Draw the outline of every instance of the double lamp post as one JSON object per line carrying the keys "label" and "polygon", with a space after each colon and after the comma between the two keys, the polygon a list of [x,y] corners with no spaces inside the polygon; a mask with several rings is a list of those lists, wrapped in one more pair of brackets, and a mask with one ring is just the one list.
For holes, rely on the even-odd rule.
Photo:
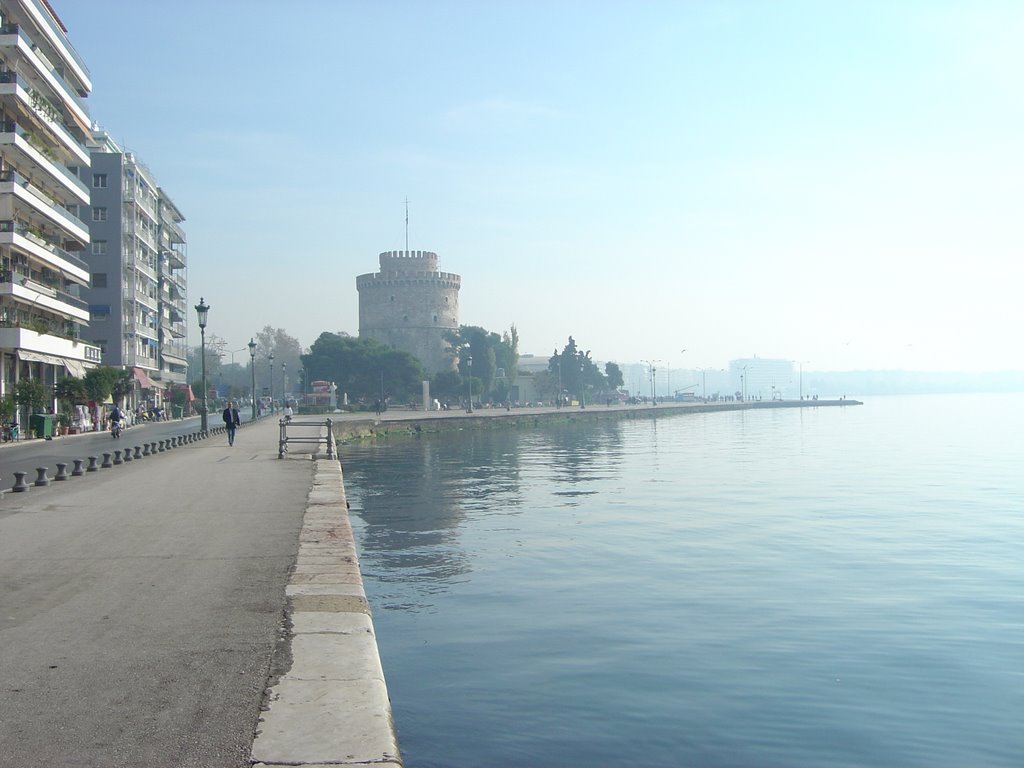
{"label": "double lamp post", "polygon": [[[205,304],[204,300],[201,296],[199,304],[194,307],[197,313],[201,336],[201,359],[202,381],[201,416],[201,431],[205,434],[208,430],[208,391],[206,367],[205,332],[210,306]],[[252,412],[252,420],[256,419],[255,359],[257,345],[253,337],[248,345],[251,360],[252,394],[251,400]],[[271,353],[270,360],[272,365],[273,357]],[[271,378],[271,393],[272,391],[272,376]]]}

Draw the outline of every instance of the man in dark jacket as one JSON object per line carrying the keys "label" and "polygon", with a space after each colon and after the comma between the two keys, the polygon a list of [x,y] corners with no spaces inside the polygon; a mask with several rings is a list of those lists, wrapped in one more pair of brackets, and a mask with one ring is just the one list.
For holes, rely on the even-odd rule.
{"label": "man in dark jacket", "polygon": [[240,420],[239,413],[233,401],[229,401],[228,405],[223,412],[222,417],[226,427],[229,447],[233,445],[236,427],[240,425]]}

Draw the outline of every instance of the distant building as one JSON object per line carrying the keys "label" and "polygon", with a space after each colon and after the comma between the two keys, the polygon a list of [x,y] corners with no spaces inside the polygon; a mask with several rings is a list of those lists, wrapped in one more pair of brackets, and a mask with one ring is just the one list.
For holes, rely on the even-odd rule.
{"label": "distant building", "polygon": [[86,293],[91,321],[86,337],[102,349],[103,364],[133,369],[141,396],[135,399],[159,406],[169,385],[186,383],[187,306],[186,239],[181,227],[184,217],[147,168],[134,154],[123,150],[105,131],[95,128],[92,158],[92,198],[89,259],[93,281]]}
{"label": "distant building", "polygon": [[754,357],[729,361],[730,378],[735,391],[749,399],[770,400],[774,397],[793,396],[794,376],[793,364],[791,360],[771,359]]}
{"label": "distant building", "polygon": [[359,299],[359,337],[373,339],[417,357],[428,374],[455,369],[456,359],[444,337],[446,331],[457,331],[459,327],[458,303],[461,277],[452,273],[438,272],[438,254],[425,251],[390,251],[379,254],[380,272],[359,275],[356,280]]}
{"label": "distant building", "polygon": [[66,36],[66,30],[48,3],[38,0],[1,0],[0,5],[0,251],[0,395],[9,395],[21,379],[40,381],[52,393],[54,384],[67,375],[79,376],[99,362],[99,349],[80,340],[90,315],[79,291],[89,284],[89,267],[79,253],[89,241],[89,230],[77,213],[90,205],[90,189],[80,180],[88,175],[90,120],[85,100],[92,88],[89,70]]}

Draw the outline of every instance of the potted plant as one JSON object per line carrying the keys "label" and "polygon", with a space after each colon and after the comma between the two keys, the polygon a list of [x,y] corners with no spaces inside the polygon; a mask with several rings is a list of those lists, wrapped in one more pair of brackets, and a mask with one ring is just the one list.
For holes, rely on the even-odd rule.
{"label": "potted plant", "polygon": [[57,417],[58,432],[60,436],[65,436],[69,434],[71,421],[69,414],[65,413],[59,413]]}

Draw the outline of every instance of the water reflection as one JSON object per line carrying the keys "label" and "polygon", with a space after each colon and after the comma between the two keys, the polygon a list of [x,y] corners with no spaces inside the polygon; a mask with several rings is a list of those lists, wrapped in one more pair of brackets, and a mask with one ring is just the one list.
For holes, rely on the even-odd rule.
{"label": "water reflection", "polygon": [[432,610],[432,597],[466,578],[473,566],[461,542],[467,520],[494,517],[499,528],[513,535],[524,504],[536,504],[529,491],[536,486],[549,489],[546,505],[579,507],[598,491],[586,486],[616,475],[623,457],[620,425],[573,424],[527,432],[496,430],[420,436],[414,439],[349,446],[345,449],[345,482],[355,526],[361,541],[361,563],[364,576],[384,586],[381,594],[375,596],[375,607],[387,610]]}

